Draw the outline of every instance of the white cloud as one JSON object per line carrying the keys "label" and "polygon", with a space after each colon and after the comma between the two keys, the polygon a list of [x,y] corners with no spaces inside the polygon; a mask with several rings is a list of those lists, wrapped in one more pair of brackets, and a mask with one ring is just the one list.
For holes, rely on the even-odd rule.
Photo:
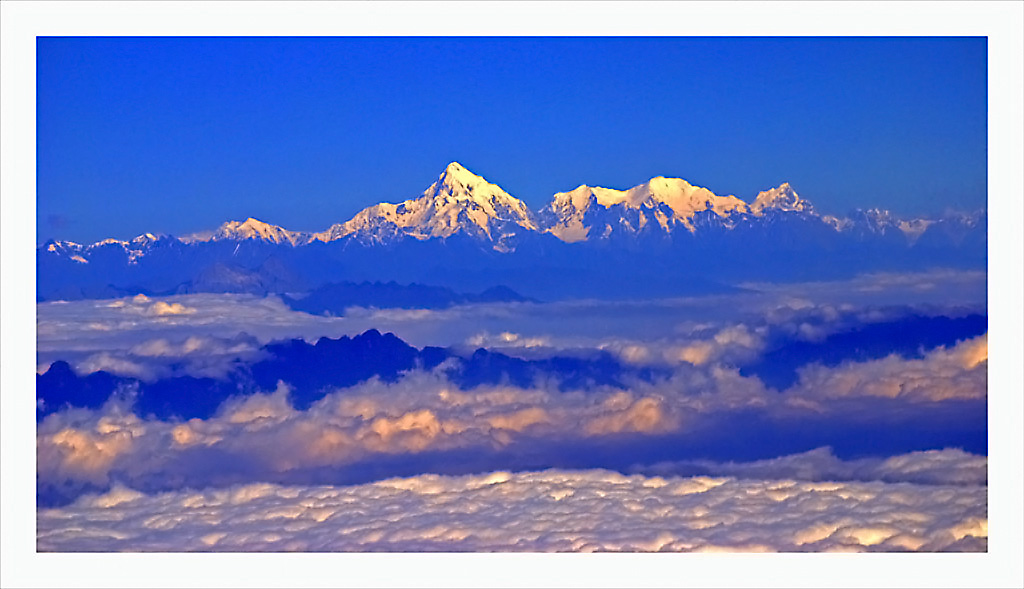
{"label": "white cloud", "polygon": [[790,479],[806,481],[882,481],[891,483],[902,482],[938,485],[966,485],[983,486],[987,484],[987,458],[955,449],[921,451],[885,458],[874,457],[844,461],[835,456],[831,448],[823,447],[804,453],[750,462],[681,461],[660,463],[648,466],[637,466],[632,469],[638,473],[665,475],[701,474],[759,479]]}
{"label": "white cloud", "polygon": [[590,435],[597,435],[627,432],[649,433],[668,432],[678,427],[678,419],[669,414],[661,400],[652,396],[634,400],[633,396],[625,392],[620,392],[606,399],[601,405],[605,412],[586,421],[584,431]]}
{"label": "white cloud", "polygon": [[494,350],[500,350],[504,348],[527,348],[550,347],[552,344],[552,337],[541,335],[528,337],[515,333],[507,331],[494,335],[485,331],[473,335],[466,340],[466,344],[473,347],[483,347]]}
{"label": "white cloud", "polygon": [[862,362],[847,362],[837,367],[829,368],[816,364],[799,369],[800,380],[789,392],[794,395],[812,399],[871,396],[908,399],[918,401],[939,401],[955,399],[981,399],[987,396],[987,334],[959,342],[951,348],[938,347],[919,359],[907,359],[894,355],[881,359]]}
{"label": "white cloud", "polygon": [[[103,482],[110,472],[127,481],[156,476],[167,468],[207,485],[212,475],[190,465],[199,450],[214,451],[227,466],[217,476],[273,477],[298,469],[312,469],[353,464],[376,455],[405,455],[431,451],[469,450],[486,453],[515,442],[555,444],[593,442],[607,436],[682,433],[715,423],[728,423],[733,412],[755,410],[766,419],[781,418],[811,420],[848,418],[852,414],[866,416],[877,410],[878,397],[893,397],[905,403],[934,403],[985,398],[987,385],[986,348],[984,335],[948,349],[938,348],[921,359],[889,358],[828,368],[814,366],[805,370],[796,386],[781,393],[767,389],[758,378],[741,376],[735,367],[681,365],[667,380],[634,380],[622,388],[609,386],[563,391],[553,382],[538,382],[528,389],[506,385],[484,385],[462,392],[439,371],[411,371],[392,384],[375,379],[330,393],[306,411],[294,410],[287,400],[288,387],[282,382],[275,391],[228,400],[216,415],[206,420],[194,419],[182,424],[148,420],[125,444],[109,439],[106,423],[123,419],[127,412],[116,398],[98,411],[72,410],[51,414],[40,423],[37,436],[40,480],[42,484],[58,484],[65,479]],[[171,344],[155,343],[146,348],[157,355]],[[102,460],[93,460],[94,447],[102,447]]]}
{"label": "white cloud", "polygon": [[159,316],[191,314],[196,312],[196,309],[177,303],[168,303],[164,301],[158,301],[149,306],[144,310],[147,314]]}
{"label": "white cloud", "polygon": [[[912,404],[985,399],[987,387],[987,336],[976,338],[911,359],[895,356],[864,362],[848,362],[835,367],[807,366],[794,387],[782,392],[767,389],[758,378],[741,376],[735,364],[755,357],[780,336],[815,340],[864,321],[890,320],[907,310],[867,308],[843,302],[811,303],[817,292],[838,288],[832,283],[797,297],[790,286],[771,293],[641,302],[575,302],[521,305],[480,305],[442,310],[415,317],[372,312],[369,317],[324,318],[289,311],[279,299],[237,295],[195,295],[38,305],[40,362],[65,358],[81,372],[103,370],[146,378],[168,375],[173,368],[195,376],[219,376],[233,368],[235,359],[256,360],[262,342],[287,337],[341,336],[373,327],[414,334],[412,345],[455,343],[501,344],[508,349],[543,351],[581,347],[602,348],[631,363],[666,367],[667,377],[648,381],[628,378],[621,387],[603,386],[564,391],[543,378],[528,388],[488,384],[465,392],[439,374],[415,371],[390,384],[374,380],[331,393],[307,411],[296,411],[287,403],[287,388],[229,401],[214,418],[176,423],[141,421],[135,429],[110,429],[110,423],[124,423],[130,416],[116,400],[99,411],[62,411],[47,417],[37,428],[39,485],[59,486],[67,482],[103,485],[116,481],[162,488],[258,480],[298,481],[282,474],[308,471],[313,481],[320,469],[334,469],[423,453],[464,452],[478,456],[517,451],[526,445],[603,444],[661,434],[694,435],[729,422],[731,412],[753,410],[768,420],[782,416],[808,420],[872,414],[885,397]],[[160,316],[149,312],[159,304],[184,312]],[[848,465],[834,468],[825,472],[849,473]],[[394,321],[390,326],[370,325],[377,320]]]}
{"label": "white cloud", "polygon": [[37,436],[37,472],[40,480],[74,480],[100,484],[107,483],[109,472],[119,458],[132,452],[137,438],[145,434],[147,429],[143,422],[133,415],[114,411],[94,419],[93,427],[86,429],[66,426],[55,419],[52,427]]}
{"label": "white cloud", "polygon": [[[37,337],[40,354],[60,357],[70,352],[125,352],[158,339],[179,346],[191,338],[232,340],[242,334],[264,343],[276,339],[299,337],[314,340],[321,336],[337,337],[350,332],[350,326],[340,319],[313,316],[291,311],[276,297],[261,298],[249,295],[219,294],[196,294],[140,300],[136,297],[115,300],[82,300],[59,305],[48,303],[38,303]],[[188,349],[178,348],[178,352],[189,353]]]}
{"label": "white cloud", "polygon": [[[484,386],[462,393],[437,374],[416,372],[391,385],[375,380],[330,394],[306,411],[294,410],[287,400],[288,388],[282,382],[274,392],[229,399],[213,418],[180,423],[135,419],[117,397],[97,411],[67,410],[47,416],[38,427],[37,441],[40,482],[57,485],[63,480],[105,482],[112,471],[123,480],[155,476],[169,468],[188,476],[206,476],[191,467],[197,449],[207,448],[230,457],[222,472],[231,473],[234,462],[252,470],[247,476],[270,476],[294,470],[351,464],[376,454],[413,454],[430,450],[475,449],[485,451],[506,445],[517,439],[580,439],[620,434],[648,434],[668,432],[679,426],[678,413],[658,394],[639,396],[613,387],[584,392],[561,392],[554,388],[523,389],[506,386]],[[135,423],[124,443],[113,444],[109,423]],[[92,459],[100,446],[103,460]]]}
{"label": "white cloud", "polygon": [[829,301],[860,304],[869,302],[876,305],[903,304],[909,300],[920,303],[955,304],[959,305],[981,303],[986,300],[987,272],[939,269],[924,272],[863,274],[852,279],[798,283],[747,283],[740,286],[766,293],[791,296],[795,299],[809,299],[820,303]]}
{"label": "white cloud", "polygon": [[[985,273],[934,273],[866,276],[849,281],[775,285],[753,285],[759,290],[735,294],[642,301],[564,301],[544,303],[512,303],[468,305],[439,310],[356,310],[344,317],[321,317],[290,310],[278,297],[231,294],[205,294],[41,303],[37,305],[37,343],[41,361],[67,358],[69,353],[111,353],[127,350],[146,341],[162,338],[176,342],[192,336],[230,339],[243,332],[263,343],[277,339],[352,336],[371,328],[393,332],[413,346],[460,346],[465,344],[523,350],[542,347],[555,349],[602,348],[620,352],[631,362],[692,362],[734,361],[759,353],[765,340],[778,336],[817,340],[836,330],[868,321],[888,320],[906,312],[906,305],[932,305],[934,314],[970,310],[985,312],[986,294]],[[912,286],[926,281],[939,286],[923,294]],[[865,284],[879,285],[878,291],[860,292],[855,287]]]}
{"label": "white cloud", "polygon": [[240,362],[256,362],[265,355],[259,342],[253,337],[242,334],[229,339],[210,336],[194,336],[160,337],[142,340],[126,349],[114,349],[95,352],[85,351],[40,354],[44,372],[54,360],[61,359],[69,362],[78,374],[87,374],[101,370],[121,376],[137,378],[149,381],[169,376],[224,377]]}
{"label": "white cloud", "polygon": [[987,489],[983,486],[940,487],[876,482],[821,483],[796,481],[625,476],[607,471],[551,471],[514,473],[501,472],[457,477],[426,475],[346,487],[321,486],[303,487],[254,484],[201,491],[185,490],[148,496],[120,486],[101,496],[86,496],[64,508],[38,510],[37,549],[41,551],[595,551],[822,551],[987,550]]}
{"label": "white cloud", "polygon": [[150,380],[156,376],[156,372],[152,367],[140,362],[135,362],[125,357],[119,357],[109,353],[102,352],[88,356],[75,364],[75,370],[80,374],[87,374],[99,371],[104,371],[123,376]]}
{"label": "white cloud", "polygon": [[715,362],[741,363],[757,357],[765,347],[765,341],[769,331],[768,325],[752,328],[743,323],[737,323],[714,330],[707,326],[701,330],[705,336],[697,338],[664,338],[656,340],[614,340],[601,343],[598,347],[614,354],[625,363],[642,366],[677,365],[684,362],[692,365],[699,366]]}

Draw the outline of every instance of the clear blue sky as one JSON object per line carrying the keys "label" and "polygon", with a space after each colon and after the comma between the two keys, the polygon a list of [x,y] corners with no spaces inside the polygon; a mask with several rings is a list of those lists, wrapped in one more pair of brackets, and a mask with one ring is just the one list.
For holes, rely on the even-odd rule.
{"label": "clear blue sky", "polygon": [[39,38],[37,66],[38,242],[53,237],[87,242],[109,236],[127,238],[147,231],[181,234],[252,216],[293,229],[320,230],[374,203],[417,197],[453,159],[538,208],[555,193],[586,183],[624,189],[661,174],[751,200],[757,192],[788,181],[821,211],[836,213],[877,206],[902,214],[939,213],[948,208],[978,209],[986,204],[986,40],[982,38],[609,38]]}

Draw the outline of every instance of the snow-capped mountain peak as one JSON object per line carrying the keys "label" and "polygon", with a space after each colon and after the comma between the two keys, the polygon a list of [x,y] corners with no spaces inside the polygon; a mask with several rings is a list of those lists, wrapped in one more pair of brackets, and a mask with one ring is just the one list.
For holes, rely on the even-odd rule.
{"label": "snow-capped mountain peak", "polygon": [[134,238],[128,242],[131,246],[138,247],[144,247],[151,246],[162,238],[167,236],[158,236],[147,232]]}
{"label": "snow-capped mountain peak", "polygon": [[438,178],[438,183],[443,186],[447,187],[453,191],[457,191],[461,188],[489,184],[483,177],[475,174],[467,169],[458,162],[454,161],[447,165],[445,169]]}
{"label": "snow-capped mountain peak", "polygon": [[842,231],[852,230],[861,234],[871,234],[884,235],[901,232],[910,244],[914,244],[935,220],[917,218],[909,219],[900,218],[888,210],[876,208],[865,209],[856,209],[848,215],[845,226],[838,228]]}
{"label": "snow-capped mountain peak", "polygon": [[49,253],[61,255],[62,254],[70,255],[69,252],[74,253],[82,251],[84,247],[82,244],[76,242],[65,240],[55,240],[51,239],[41,246],[43,250]]}
{"label": "snow-capped mountain peak", "polygon": [[685,180],[678,178],[667,178],[659,176],[651,179],[647,184],[633,188],[630,192],[640,190],[655,201],[667,204],[675,213],[676,217],[681,220],[688,221],[695,213],[710,209],[720,216],[724,216],[734,211],[746,212],[747,204],[735,196],[720,196],[705,188],[692,185]]}
{"label": "snow-capped mountain peak", "polygon": [[658,176],[643,184],[638,185],[626,190],[620,190],[582,185],[569,192],[555,194],[552,201],[555,206],[563,206],[570,202],[578,209],[585,208],[592,195],[597,204],[607,208],[621,204],[628,208],[650,207],[662,203],[668,205],[680,219],[688,218],[696,211],[705,210],[709,202],[721,208],[734,208],[745,204],[735,197],[721,197],[705,188],[692,185],[683,179]]}
{"label": "snow-capped mountain peak", "polygon": [[434,184],[423,193],[423,198],[431,198],[438,207],[453,200],[471,202],[480,206],[490,216],[514,221],[527,228],[534,228],[531,214],[527,206],[520,200],[510,195],[498,186],[471,172],[457,162],[451,162]]}
{"label": "snow-capped mountain peak", "polygon": [[52,240],[38,247],[45,254],[84,263],[116,255],[117,250],[123,250],[130,265],[157,248],[162,251],[209,242],[257,242],[270,245],[303,246],[314,241],[369,245],[395,243],[405,239],[424,240],[461,236],[473,238],[485,246],[506,253],[527,242],[529,234],[548,233],[564,242],[595,241],[629,246],[630,241],[641,240],[645,244],[673,243],[677,234],[721,235],[721,231],[739,229],[737,235],[766,228],[766,235],[800,223],[816,232],[822,226],[856,240],[902,237],[911,245],[924,236],[927,243],[963,239],[969,231],[985,230],[985,212],[947,214],[940,219],[904,219],[880,209],[855,210],[845,217],[821,216],[787,183],[759,193],[750,205],[735,196],[722,196],[680,178],[657,176],[626,191],[583,184],[570,191],[557,193],[547,205],[534,214],[525,203],[453,160],[420,196],[400,203],[384,202],[364,209],[349,220],[314,234],[290,230],[250,217],[242,221],[230,221],[213,230],[176,238],[146,233],[130,240],[108,239],[88,245]]}
{"label": "snow-capped mountain peak", "polygon": [[305,233],[296,231],[290,231],[278,226],[266,223],[254,218],[250,217],[243,222],[233,221],[227,222],[220,226],[211,238],[213,241],[226,240],[238,241],[252,239],[280,244],[287,243],[291,245],[300,245],[309,241],[309,235]]}
{"label": "snow-capped mountain peak", "polygon": [[810,202],[800,198],[795,190],[786,182],[775,188],[759,193],[750,208],[753,215],[762,216],[767,208],[784,211],[813,213],[813,208]]}
{"label": "snow-capped mountain peak", "polygon": [[384,242],[404,235],[418,239],[445,238],[461,232],[497,243],[520,230],[536,230],[536,224],[528,207],[520,200],[510,195],[498,186],[473,173],[457,162],[451,162],[438,178],[420,197],[397,204],[381,203],[363,210],[348,222],[333,226],[324,232],[314,235],[314,239],[329,241],[352,235],[365,242]]}
{"label": "snow-capped mountain peak", "polygon": [[[588,238],[591,226],[586,219],[598,213],[591,205],[598,205],[598,209],[610,210],[616,207],[623,209],[634,220],[618,225],[634,233],[653,221],[667,233],[680,224],[690,231],[695,230],[691,219],[699,212],[710,210],[722,218],[734,212],[747,212],[748,208],[745,202],[734,196],[720,196],[705,188],[693,185],[683,179],[659,176],[627,190],[620,190],[582,185],[569,192],[555,194],[550,204],[542,211],[542,215],[548,222],[548,231],[565,241],[580,241]],[[616,224],[609,224],[605,219],[606,232],[615,230]]]}

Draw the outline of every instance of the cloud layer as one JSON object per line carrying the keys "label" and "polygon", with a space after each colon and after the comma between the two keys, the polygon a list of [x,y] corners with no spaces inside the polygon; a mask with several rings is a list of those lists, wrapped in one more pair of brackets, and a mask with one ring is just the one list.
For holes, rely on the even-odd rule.
{"label": "cloud layer", "polygon": [[670,462],[635,467],[631,469],[644,474],[671,475],[696,474],[737,477],[745,479],[782,478],[806,481],[876,481],[939,485],[970,485],[983,486],[987,484],[987,457],[970,454],[958,449],[930,450],[883,458],[873,457],[844,461],[837,457],[829,447],[822,447],[804,453],[757,461],[718,463],[706,460]]}
{"label": "cloud layer", "polygon": [[44,418],[37,430],[38,480],[42,490],[101,488],[118,481],[150,488],[293,480],[297,473],[325,470],[329,481],[337,469],[385,457],[417,457],[428,453],[465,451],[500,469],[502,452],[531,453],[550,445],[547,467],[559,464],[566,444],[583,446],[662,436],[684,436],[686,447],[729,448],[729,429],[763,429],[762,439],[766,440],[786,429],[794,441],[802,430],[824,429],[816,444],[863,434],[864,422],[885,425],[885,431],[871,434],[876,445],[910,427],[922,428],[949,403],[961,403],[930,428],[943,440],[950,440],[949,420],[973,423],[962,403],[984,403],[987,381],[985,336],[937,349],[919,359],[888,358],[860,363],[846,363],[830,369],[812,365],[797,385],[781,394],[765,387],[759,380],[722,367],[682,367],[668,379],[563,391],[555,382],[538,382],[530,388],[491,384],[463,390],[444,377],[445,364],[430,372],[411,371],[393,383],[377,379],[331,392],[302,411],[289,402],[288,384],[281,383],[275,391],[228,398],[209,419],[170,420],[144,419],[131,412],[131,392],[114,397],[98,410],[76,409],[59,411]]}
{"label": "cloud layer", "polygon": [[[39,364],[64,358],[78,371],[119,383],[112,397],[100,396],[84,408],[49,408],[37,427],[38,547],[51,550],[985,550],[987,462],[985,452],[988,347],[983,277],[933,273],[909,276],[878,275],[839,283],[758,286],[759,292],[654,301],[587,301],[472,305],[441,310],[354,309],[342,319],[293,312],[272,296],[204,295],[38,304]],[[371,371],[348,381],[312,379],[305,403],[296,403],[299,379],[316,375],[288,356],[291,377],[258,378],[254,367],[275,361],[272,340],[353,335],[372,327],[393,332],[415,346],[452,346],[433,363],[414,363],[387,374]],[[191,415],[140,409],[149,385],[173,402],[199,395],[207,410]],[[201,376],[220,392],[215,398],[185,386]],[[539,368],[518,379],[510,376],[520,357]],[[340,359],[329,354],[312,364],[338,368]],[[142,380],[141,384],[94,374],[99,370]]]}
{"label": "cloud layer", "polygon": [[87,496],[64,508],[38,511],[38,551],[661,551],[985,551],[987,547],[986,487],[980,486],[925,486],[912,484],[811,482],[698,477],[678,478],[631,476],[605,471],[551,471],[514,473],[503,472],[457,477],[426,475],[347,487],[290,487],[256,484],[199,492],[186,490],[148,496],[120,486],[100,496]]}
{"label": "cloud layer", "polygon": [[190,337],[232,341],[243,333],[261,343],[279,339],[351,336],[373,328],[394,333],[413,346],[479,346],[525,354],[545,353],[549,349],[599,348],[622,352],[624,358],[640,362],[697,363],[748,358],[781,337],[813,340],[863,323],[882,321],[909,312],[895,307],[911,305],[928,315],[985,312],[985,273],[930,273],[903,275],[876,275],[847,281],[783,285],[756,285],[758,290],[736,294],[643,301],[568,301],[538,304],[530,303],[475,304],[440,310],[410,309],[354,309],[345,317],[323,317],[292,311],[279,298],[229,294],[202,294],[152,298],[141,296],[112,300],[38,303],[37,336],[39,366],[64,359],[76,367],[105,366],[88,358],[101,354],[139,364],[166,364],[170,356],[144,357],[134,352],[162,340],[180,348]]}

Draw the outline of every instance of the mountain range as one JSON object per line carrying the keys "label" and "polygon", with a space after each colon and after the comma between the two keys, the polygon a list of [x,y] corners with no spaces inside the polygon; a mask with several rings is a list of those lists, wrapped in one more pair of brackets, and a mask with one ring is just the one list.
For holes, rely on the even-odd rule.
{"label": "mountain range", "polygon": [[[112,395],[131,390],[133,410],[142,418],[152,414],[160,418],[206,419],[215,414],[219,406],[230,397],[274,390],[280,381],[289,384],[289,399],[295,408],[305,410],[330,391],[355,385],[376,376],[385,382],[395,382],[403,372],[440,369],[446,379],[466,391],[483,384],[506,384],[527,389],[539,380],[558,383],[558,389],[566,391],[603,385],[620,387],[630,379],[651,380],[669,375],[664,368],[629,365],[602,349],[553,352],[551,356],[523,359],[492,349],[413,347],[393,334],[371,329],[354,337],[320,338],[313,342],[296,339],[271,342],[261,347],[261,355],[254,361],[235,360],[232,371],[220,378],[182,376],[168,376],[147,381],[102,371],[78,374],[64,361],[53,362],[46,372],[37,375],[37,420],[66,407],[100,408]],[[798,369],[812,363],[834,366],[848,360],[865,361],[897,353],[908,358],[921,358],[930,350],[987,332],[988,316],[976,314],[958,318],[913,315],[833,333],[821,342],[785,340],[770,343],[766,358],[740,365],[741,374],[761,377],[769,385],[781,391],[796,383]]]}
{"label": "mountain range", "polygon": [[305,410],[332,390],[351,386],[375,376],[385,382],[395,382],[401,374],[415,369],[433,370],[447,361],[442,373],[461,388],[470,389],[483,384],[508,384],[528,388],[541,376],[556,378],[563,390],[600,385],[623,386],[621,380],[628,375],[649,380],[655,373],[654,369],[625,366],[607,352],[595,350],[581,357],[565,356],[526,360],[482,348],[466,351],[435,347],[415,348],[394,335],[372,329],[353,337],[320,338],[313,342],[296,339],[272,342],[262,347],[262,359],[251,363],[238,362],[233,371],[222,378],[175,376],[146,381],[101,371],[77,375],[66,361],[55,361],[44,374],[37,375],[37,420],[66,407],[100,408],[113,395],[129,390],[134,411],[140,416],[156,415],[160,419],[210,418],[229,397],[274,390],[279,382],[289,383],[289,400],[297,409]]}
{"label": "mountain range", "polygon": [[925,269],[932,267],[984,268],[987,258],[987,219],[985,213],[948,213],[939,217],[903,219],[880,209],[856,210],[844,217],[820,214],[787,183],[760,193],[749,203],[735,196],[722,196],[678,178],[657,177],[625,191],[584,185],[556,195],[537,212],[498,186],[453,161],[418,199],[372,205],[350,219],[319,232],[293,231],[252,218],[228,222],[213,231],[179,237],[147,233],[130,240],[107,239],[90,245],[52,240],[37,247],[38,300],[200,292],[304,292],[330,282],[388,281],[417,282],[465,290],[482,290],[502,283],[529,297],[681,295],[723,290],[723,283],[750,280],[789,280],[835,277],[866,271]]}

